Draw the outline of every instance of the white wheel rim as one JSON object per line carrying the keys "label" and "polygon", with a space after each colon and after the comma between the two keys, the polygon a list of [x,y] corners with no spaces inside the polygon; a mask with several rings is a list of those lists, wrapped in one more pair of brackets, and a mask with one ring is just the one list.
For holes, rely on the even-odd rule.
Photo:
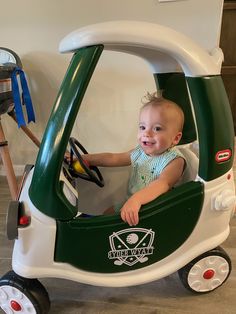
{"label": "white wheel rim", "polygon": [[[213,290],[219,286],[224,282],[227,277],[229,273],[229,264],[225,258],[216,255],[212,255],[199,260],[190,270],[188,276],[187,280],[189,285],[192,290],[199,292],[205,292]],[[208,277],[210,278],[203,278]]]}
{"label": "white wheel rim", "polygon": [[[5,286],[0,286],[0,305],[4,312],[8,314],[17,314],[15,313],[24,314],[36,314],[35,308],[33,304],[27,296],[18,289],[9,285],[3,285]],[[13,303],[18,306],[18,309],[14,308]]]}

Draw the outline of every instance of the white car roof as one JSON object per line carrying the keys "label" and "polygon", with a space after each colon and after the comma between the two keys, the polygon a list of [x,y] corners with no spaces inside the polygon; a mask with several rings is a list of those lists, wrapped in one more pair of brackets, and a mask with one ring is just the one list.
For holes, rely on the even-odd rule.
{"label": "white car roof", "polygon": [[74,31],[66,36],[61,42],[58,50],[63,53],[70,52],[74,52],[80,48],[90,46],[102,44],[104,49],[133,54],[139,56],[148,62],[152,69],[153,73],[160,73],[175,72],[181,67],[186,76],[201,76],[216,75],[220,74],[221,67],[223,56],[221,49],[217,46],[211,53],[205,50],[194,41],[183,34],[167,27],[157,24],[139,21],[112,21],[86,26]]}

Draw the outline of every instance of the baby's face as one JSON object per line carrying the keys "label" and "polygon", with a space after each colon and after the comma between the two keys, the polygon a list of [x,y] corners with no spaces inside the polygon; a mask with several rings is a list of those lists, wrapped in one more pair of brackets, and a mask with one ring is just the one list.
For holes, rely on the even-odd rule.
{"label": "baby's face", "polygon": [[169,148],[174,145],[178,144],[182,134],[178,129],[176,115],[177,113],[171,108],[166,108],[163,106],[155,107],[150,105],[143,108],[140,113],[139,125],[138,140],[139,144],[147,155],[152,156],[161,154]]}

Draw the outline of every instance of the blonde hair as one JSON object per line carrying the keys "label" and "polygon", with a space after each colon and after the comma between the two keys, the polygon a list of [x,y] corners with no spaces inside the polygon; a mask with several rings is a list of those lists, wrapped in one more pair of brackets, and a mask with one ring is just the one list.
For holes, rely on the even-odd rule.
{"label": "blonde hair", "polygon": [[153,93],[146,92],[148,93],[143,97],[142,101],[143,107],[142,105],[141,110],[149,106],[158,107],[167,106],[167,110],[168,108],[168,107],[173,109],[176,111],[175,112],[179,118],[179,131],[182,131],[184,123],[184,114],[182,109],[179,105],[172,101],[163,97],[162,94],[162,90],[160,90]]}
{"label": "blonde hair", "polygon": [[165,98],[162,95],[163,90],[159,90],[157,91],[152,93],[148,92],[146,94],[142,99],[142,102],[144,106],[149,104],[153,102],[159,102],[163,100]]}

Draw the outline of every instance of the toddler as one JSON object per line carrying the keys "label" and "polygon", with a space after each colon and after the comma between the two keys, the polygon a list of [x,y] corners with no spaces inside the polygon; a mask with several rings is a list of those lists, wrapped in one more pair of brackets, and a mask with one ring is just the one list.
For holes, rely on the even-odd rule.
{"label": "toddler", "polygon": [[116,212],[120,212],[121,218],[131,226],[137,225],[139,221],[139,211],[141,206],[153,200],[173,187],[178,182],[182,175],[185,165],[185,161],[183,156],[175,146],[179,143],[182,135],[182,131],[184,120],[184,115],[181,108],[175,103],[162,97],[159,97],[154,94],[146,94],[147,101],[140,110],[139,120],[138,141],[138,146],[135,148],[126,152],[118,153],[109,153],[89,154],[83,155],[83,159],[88,161],[89,165],[108,167],[121,166],[132,166],[131,174],[128,185],[127,200],[121,205],[117,205],[106,210],[104,214],[111,214]]}

